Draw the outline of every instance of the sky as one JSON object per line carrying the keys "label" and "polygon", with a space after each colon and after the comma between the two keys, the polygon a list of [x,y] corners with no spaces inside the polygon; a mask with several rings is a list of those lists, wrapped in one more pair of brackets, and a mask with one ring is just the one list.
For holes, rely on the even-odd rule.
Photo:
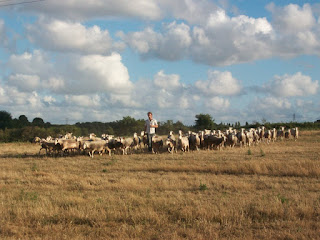
{"label": "sky", "polygon": [[216,123],[252,122],[264,122],[315,121],[320,118],[320,92],[319,88],[320,72],[320,5],[317,1],[287,0],[272,1],[258,0],[113,0],[0,0],[0,109],[11,113],[15,119],[25,114],[31,122],[35,116],[53,124],[73,124],[77,122],[111,122],[130,116],[136,119],[147,119],[147,111],[152,111],[155,119],[159,121],[181,121],[187,125],[194,125],[197,114],[210,114]]}

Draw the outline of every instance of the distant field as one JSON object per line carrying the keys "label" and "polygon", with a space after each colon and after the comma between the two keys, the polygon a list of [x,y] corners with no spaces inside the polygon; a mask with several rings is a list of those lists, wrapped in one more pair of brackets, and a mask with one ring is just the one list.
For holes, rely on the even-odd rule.
{"label": "distant field", "polygon": [[53,157],[37,156],[40,146],[28,143],[12,143],[0,144],[0,239],[168,239],[320,239],[320,131],[304,131],[298,141],[288,140],[245,148],[225,149],[221,151],[205,151],[173,154],[165,153],[156,155],[146,154],[96,156],[92,159],[87,156]]}

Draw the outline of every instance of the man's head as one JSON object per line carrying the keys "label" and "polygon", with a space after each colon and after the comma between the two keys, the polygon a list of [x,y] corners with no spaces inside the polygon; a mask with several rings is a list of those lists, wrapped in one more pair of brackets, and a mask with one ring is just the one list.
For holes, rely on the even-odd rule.
{"label": "man's head", "polygon": [[151,119],[152,121],[152,112],[148,112],[147,114],[150,121]]}

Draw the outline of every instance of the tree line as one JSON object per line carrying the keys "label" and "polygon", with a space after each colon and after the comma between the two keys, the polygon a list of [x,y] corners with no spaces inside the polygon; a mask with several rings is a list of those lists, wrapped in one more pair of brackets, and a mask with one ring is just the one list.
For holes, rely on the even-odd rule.
{"label": "tree line", "polygon": [[[123,117],[123,119],[110,122],[78,122],[74,124],[52,124],[49,122],[44,122],[43,118],[37,117],[30,122],[26,115],[21,115],[17,118],[12,118],[12,115],[6,111],[0,111],[0,142],[32,141],[36,137],[45,138],[48,136],[57,137],[61,135],[64,135],[69,132],[76,136],[87,136],[91,133],[95,133],[98,137],[102,134],[108,134],[118,136],[132,136],[134,132],[140,133],[144,128],[145,119],[136,119],[129,116]],[[250,124],[246,121],[245,125],[241,125],[240,122],[230,123],[216,123],[210,114],[195,114],[195,120],[194,124],[189,126],[179,121],[170,120],[158,122],[159,126],[157,130],[157,135],[167,135],[171,131],[177,133],[180,129],[184,132],[191,131],[197,131],[205,129],[212,129],[223,130],[232,127],[238,129],[243,127],[248,128],[254,127],[255,128],[263,125],[267,128],[278,128],[283,125],[287,128],[296,127],[300,127],[300,129],[320,129],[320,121],[299,123],[295,122],[283,123],[270,123],[263,120],[262,123],[256,122]]]}

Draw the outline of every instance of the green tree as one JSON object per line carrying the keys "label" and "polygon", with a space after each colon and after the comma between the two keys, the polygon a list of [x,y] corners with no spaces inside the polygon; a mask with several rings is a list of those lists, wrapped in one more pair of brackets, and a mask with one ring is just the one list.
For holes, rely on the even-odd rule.
{"label": "green tree", "polygon": [[18,123],[19,127],[25,127],[30,125],[30,123],[28,119],[25,115],[20,115],[18,119]]}
{"label": "green tree", "polygon": [[6,111],[0,111],[0,129],[4,129],[3,130],[7,128],[11,128],[13,123],[13,121],[12,117],[10,113]]}
{"label": "green tree", "polygon": [[34,126],[36,126],[43,127],[45,124],[42,118],[38,117],[37,117],[33,119],[32,124]]}
{"label": "green tree", "polygon": [[216,125],[214,122],[214,119],[212,119],[211,115],[207,114],[199,114],[194,117],[196,117],[195,124],[194,128],[198,130],[209,129],[214,129]]}

